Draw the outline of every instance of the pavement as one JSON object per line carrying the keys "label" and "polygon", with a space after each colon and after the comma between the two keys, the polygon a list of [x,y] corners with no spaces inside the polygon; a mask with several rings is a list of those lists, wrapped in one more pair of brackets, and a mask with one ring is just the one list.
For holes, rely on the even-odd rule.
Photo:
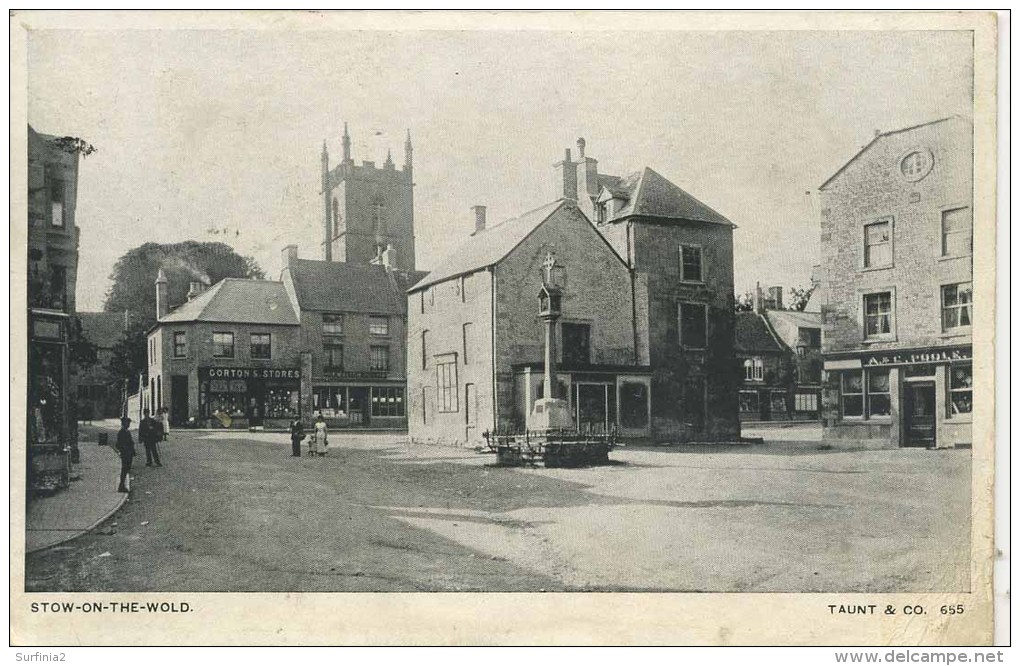
{"label": "pavement", "polygon": [[[79,478],[71,482],[69,487],[52,494],[32,497],[26,504],[26,522],[25,551],[29,553],[53,547],[87,532],[114,514],[127,500],[128,494],[117,492],[120,468],[120,460],[112,445],[120,424],[116,419],[79,426],[80,463],[78,467]],[[98,446],[96,434],[108,431],[110,446]]]}

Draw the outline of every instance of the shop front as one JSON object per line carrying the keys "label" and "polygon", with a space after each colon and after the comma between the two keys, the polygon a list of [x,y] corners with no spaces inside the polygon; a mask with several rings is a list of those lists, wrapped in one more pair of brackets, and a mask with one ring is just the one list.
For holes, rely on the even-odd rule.
{"label": "shop front", "polygon": [[398,380],[387,380],[387,372],[358,372],[349,371],[325,374],[313,380],[312,395],[313,418],[321,413],[329,428],[406,428],[405,383]]}
{"label": "shop front", "polygon": [[[599,434],[614,432],[624,437],[650,437],[651,371],[641,367],[589,366],[584,368],[561,368],[557,370],[558,396],[567,399],[576,428],[580,431]],[[530,406],[543,395],[543,369],[541,364],[523,364],[515,366],[515,389],[517,394],[516,419],[526,424],[530,415]]]}
{"label": "shop front", "polygon": [[973,375],[971,345],[957,347],[866,352],[853,355],[835,354],[826,357],[825,438],[833,440],[856,440],[872,446],[946,448],[970,446],[972,441]]}
{"label": "shop front", "polygon": [[71,384],[68,352],[69,318],[65,313],[53,310],[33,309],[29,311],[30,340],[28,350],[29,379],[28,384],[27,445],[27,476],[29,489],[35,491],[53,491],[67,487],[70,481],[71,465],[77,456],[76,423],[69,393]]}
{"label": "shop front", "polygon": [[197,371],[199,387],[199,417],[203,427],[286,429],[292,419],[300,418],[300,390],[301,372],[299,368],[221,367],[199,367]]}

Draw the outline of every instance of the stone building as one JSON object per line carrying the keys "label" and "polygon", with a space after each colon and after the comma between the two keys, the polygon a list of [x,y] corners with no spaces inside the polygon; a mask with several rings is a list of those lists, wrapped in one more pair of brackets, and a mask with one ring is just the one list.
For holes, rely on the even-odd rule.
{"label": "stone building", "polygon": [[727,440],[740,436],[737,399],[739,376],[734,347],[733,223],[649,167],[625,177],[600,174],[597,160],[585,154],[585,139],[577,140],[577,162],[572,159],[570,149],[556,166],[556,196],[572,200],[629,266],[633,293],[645,294],[638,310],[648,312],[637,328],[639,344],[647,348],[653,373],[652,426],[657,436],[685,440]]}
{"label": "stone building", "polygon": [[404,168],[397,170],[389,152],[381,169],[369,160],[357,166],[351,156],[351,141],[346,123],[342,140],[342,157],[339,164],[331,169],[327,147],[324,140],[321,157],[321,191],[323,199],[323,260],[366,265],[390,247],[393,267],[412,272],[415,267],[415,247],[413,205],[413,150],[409,131],[405,143]]}
{"label": "stone building", "polygon": [[237,428],[259,427],[282,428],[301,413],[301,335],[299,321],[283,282],[227,278],[207,288],[201,283],[193,282],[188,301],[171,311],[169,307],[167,281],[161,270],[156,283],[158,320],[147,336],[148,385],[143,393],[147,408],[153,413],[165,406],[169,408],[171,424]]}
{"label": "stone building", "polygon": [[475,207],[475,233],[408,292],[408,350],[409,432],[413,441],[479,444],[486,430],[527,428],[532,404],[541,396],[544,352],[544,326],[539,317],[538,293],[543,283],[543,262],[555,257],[555,280],[562,289],[562,316],[556,328],[557,398],[567,399],[577,426],[602,431],[615,428],[625,436],[647,436],[650,432],[651,375],[647,353],[636,332],[635,321],[643,321],[644,292],[632,293],[630,273],[625,262],[572,201],[560,200],[496,225],[487,226],[484,207]]}
{"label": "stone building", "polygon": [[397,270],[390,262],[395,253],[392,249],[384,250],[378,261],[372,264],[307,260],[298,258],[297,247],[292,245],[284,249],[281,279],[300,322],[299,349],[304,352],[301,379],[302,413],[308,420],[321,412],[329,427],[368,427],[405,428],[407,424],[406,397],[406,363],[407,289],[426,274],[419,272]]}
{"label": "stone building", "polygon": [[971,359],[972,287],[972,123],[963,117],[953,117],[877,135],[820,187],[821,213],[823,350],[825,377],[823,402],[825,435],[829,440],[854,439],[876,446],[950,447],[970,444],[973,396]]}
{"label": "stone building", "polygon": [[816,421],[820,418],[822,361],[821,356],[821,313],[783,310],[781,286],[769,289],[770,298],[756,297],[754,311],[736,313],[735,346],[737,359],[743,370],[739,399],[740,421]]}
{"label": "stone building", "polygon": [[75,139],[41,134],[28,125],[27,132],[27,294],[28,366],[27,425],[29,482],[39,488],[63,486],[70,477],[68,462],[78,460],[76,409],[76,380],[70,350],[77,334],[75,297],[80,229],[77,225],[76,210],[78,190],[79,155]]}
{"label": "stone building", "polygon": [[79,370],[77,377],[78,414],[80,420],[89,419],[116,418],[123,414],[123,401],[125,388],[122,380],[111,373],[108,366],[112,356],[114,346],[122,339],[130,323],[129,312],[78,312],[83,338],[95,346],[97,359],[91,367]]}

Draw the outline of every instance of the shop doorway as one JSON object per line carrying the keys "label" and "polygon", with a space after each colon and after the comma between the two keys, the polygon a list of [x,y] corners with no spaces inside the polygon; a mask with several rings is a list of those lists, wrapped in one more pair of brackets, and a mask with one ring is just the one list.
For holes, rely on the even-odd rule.
{"label": "shop doorway", "polygon": [[186,375],[182,376],[174,375],[171,379],[170,410],[170,415],[171,423],[175,425],[184,425],[188,420],[188,378]]}
{"label": "shop doorway", "polygon": [[351,387],[349,390],[349,411],[351,423],[366,426],[370,425],[370,389],[367,387]]}
{"label": "shop doorway", "polygon": [[904,446],[921,447],[934,447],[936,443],[936,415],[935,384],[931,382],[911,382],[906,384],[904,397],[905,429]]}
{"label": "shop doorway", "polygon": [[615,386],[610,384],[578,383],[576,387],[575,407],[576,411],[575,418],[581,432],[602,433],[607,432],[610,425],[616,422]]}

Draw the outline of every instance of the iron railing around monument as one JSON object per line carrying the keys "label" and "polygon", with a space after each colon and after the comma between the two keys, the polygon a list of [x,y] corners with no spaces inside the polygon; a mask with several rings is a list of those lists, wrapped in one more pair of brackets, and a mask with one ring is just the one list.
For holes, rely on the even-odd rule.
{"label": "iron railing around monument", "polygon": [[490,450],[496,453],[498,466],[535,466],[540,461],[547,467],[582,467],[608,464],[610,452],[620,445],[616,424],[606,427],[601,424],[582,424],[577,428],[550,430],[520,430],[510,427],[497,427],[494,432],[486,431],[483,435]]}

